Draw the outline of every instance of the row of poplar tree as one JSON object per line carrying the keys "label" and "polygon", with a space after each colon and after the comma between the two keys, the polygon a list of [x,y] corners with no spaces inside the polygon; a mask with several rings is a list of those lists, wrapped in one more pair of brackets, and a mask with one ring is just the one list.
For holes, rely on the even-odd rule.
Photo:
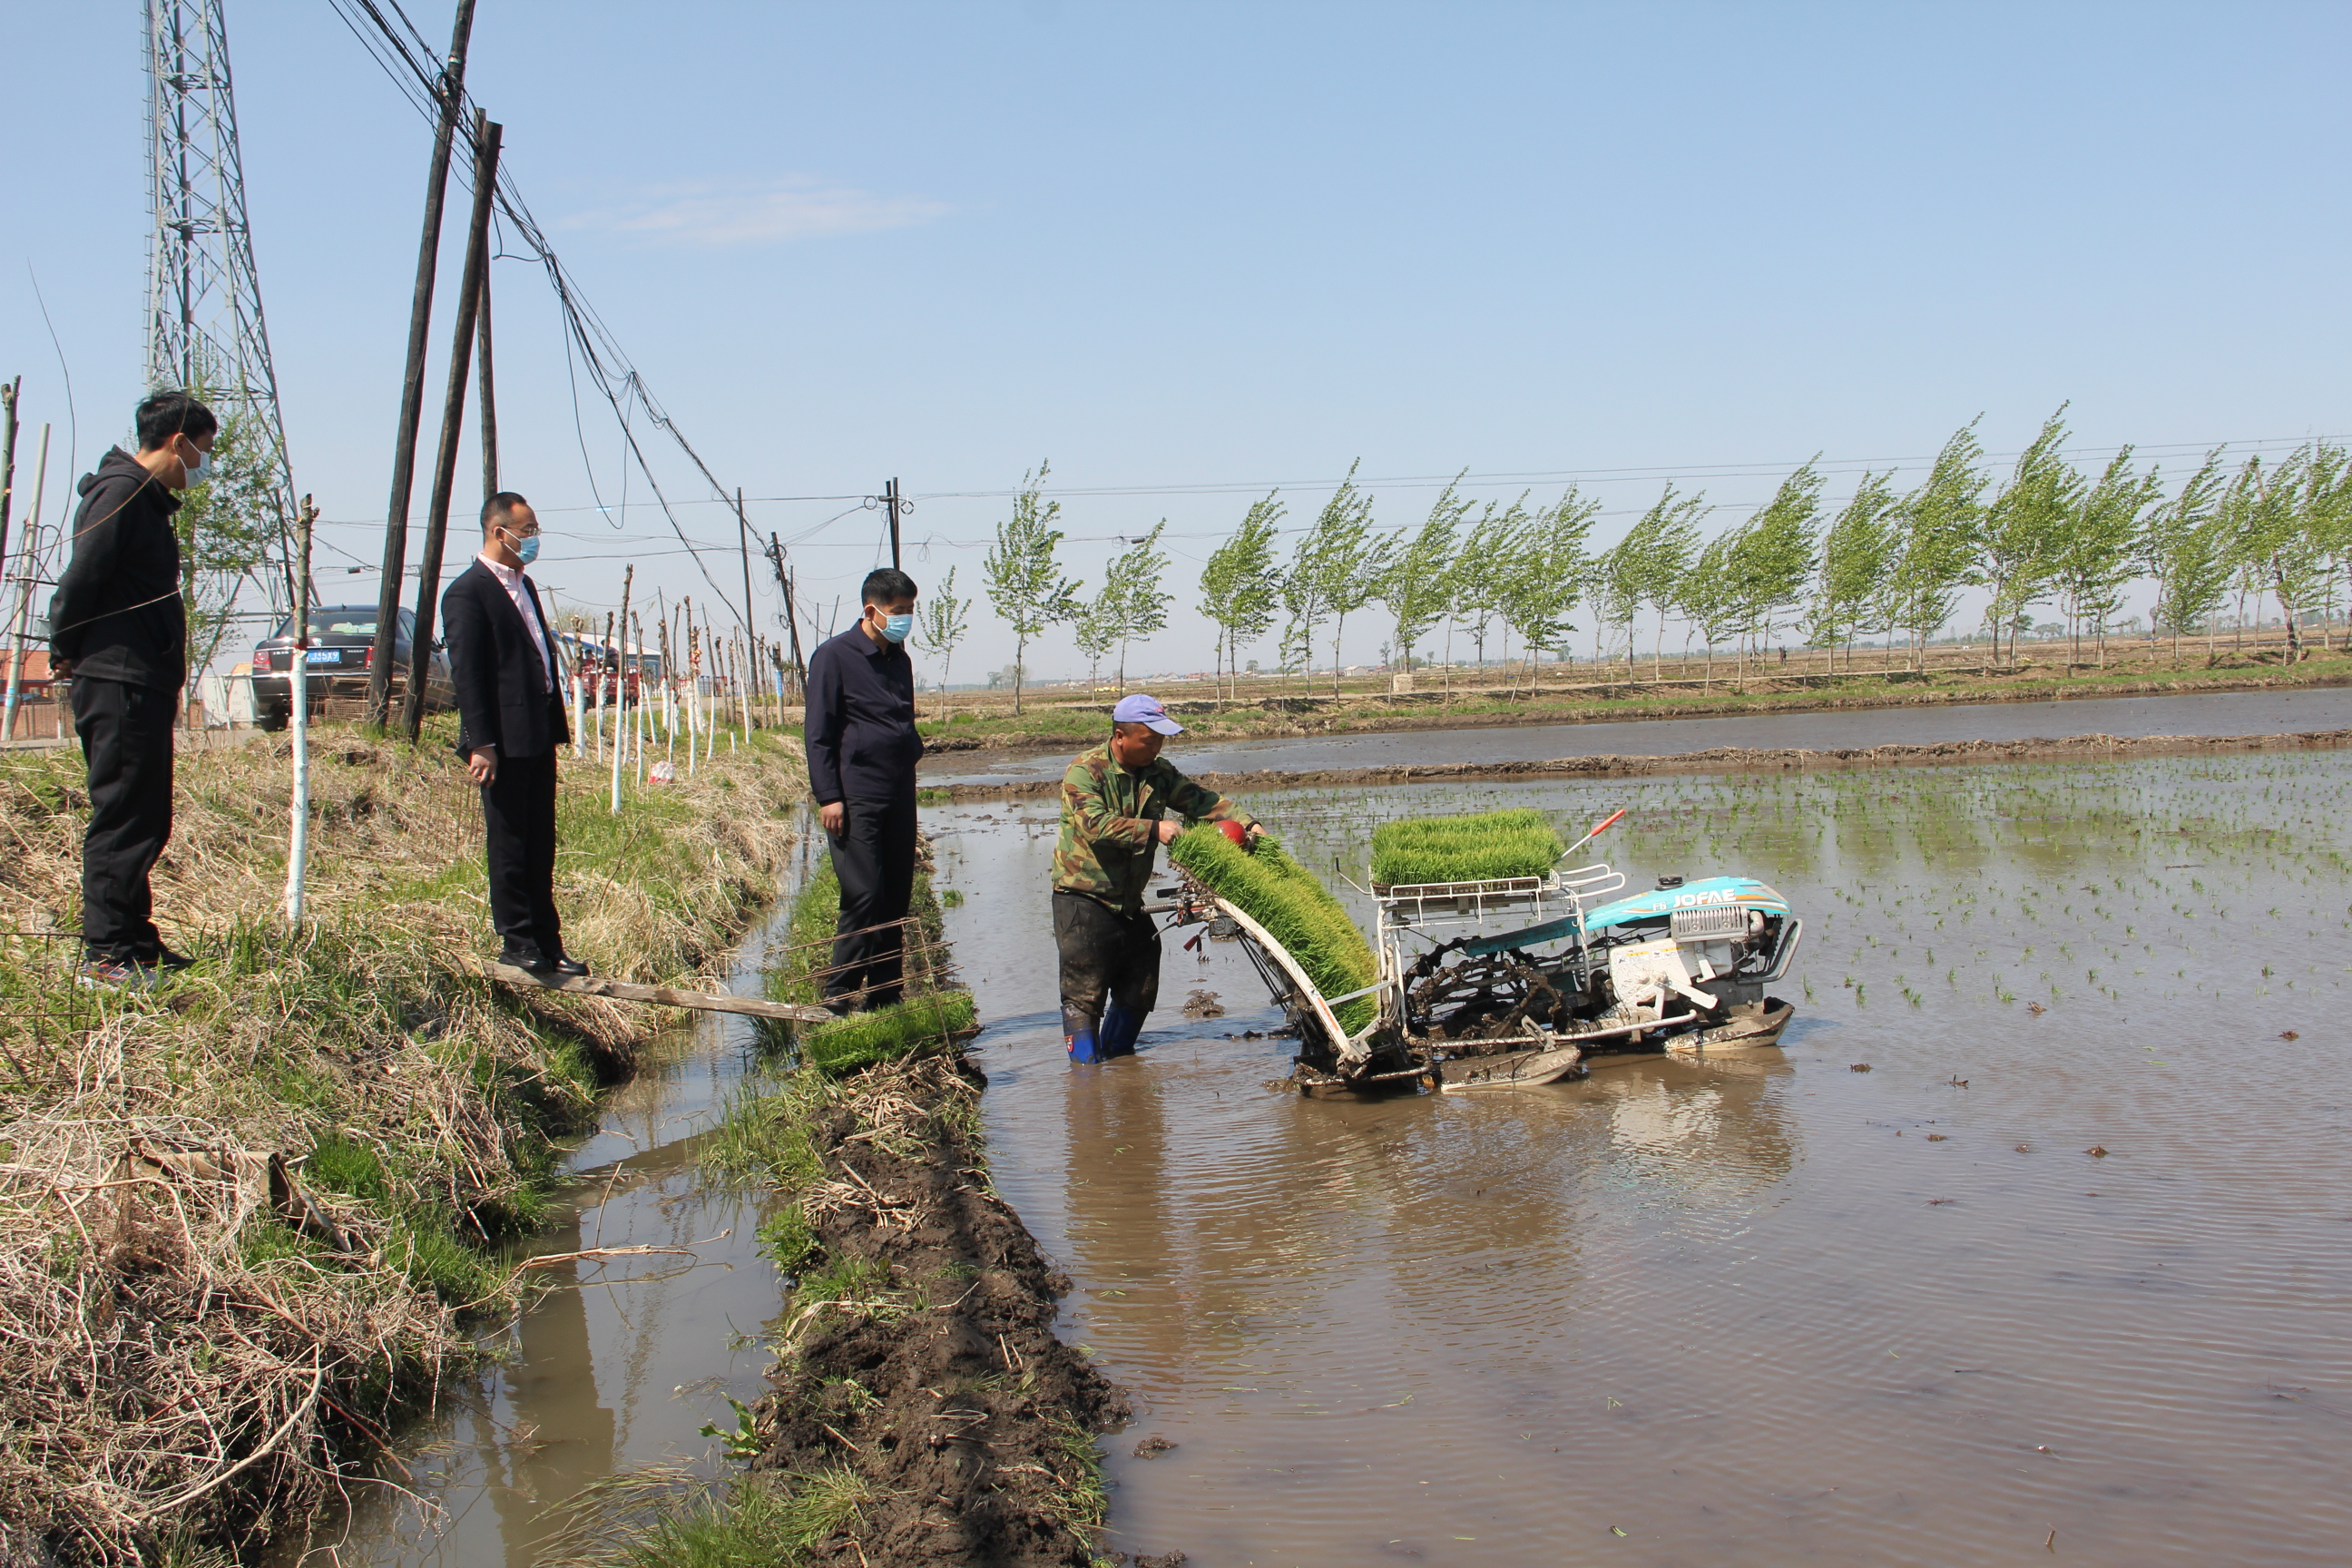
{"label": "row of poplar tree", "polygon": [[[2153,586],[2152,623],[2173,637],[2207,634],[2232,595],[2273,598],[2285,623],[2289,658],[2303,657],[2305,628],[2336,615],[2338,586],[2352,586],[2352,452],[2326,440],[2233,464],[2217,447],[2174,489],[2126,447],[2095,473],[2067,461],[2063,406],[2001,478],[1989,467],[1973,422],[1952,436],[1916,487],[1899,491],[1891,473],[1864,472],[1851,499],[1832,510],[1815,460],[1798,468],[1747,519],[1708,535],[1709,503],[1671,484],[1614,546],[1589,547],[1601,503],[1572,487],[1552,505],[1472,501],[1449,485],[1420,525],[1384,532],[1374,526],[1372,500],[1348,476],[1282,561],[1276,547],[1286,509],[1276,491],[1255,502],[1201,574],[1199,609],[1216,627],[1220,679],[1238,669],[1243,651],[1277,629],[1284,669],[1307,668],[1328,645],[1336,693],[1345,626],[1378,606],[1400,665],[1438,630],[1467,637],[1484,665],[1489,635],[1499,636],[1504,661],[1567,656],[1574,613],[1591,629],[1595,662],[1621,656],[1633,676],[1637,637],[1650,642],[1658,677],[1670,621],[1708,655],[1727,647],[1741,660],[1790,634],[1835,658],[1864,637],[1903,637],[1916,658],[1950,623],[1964,591],[1981,590],[1996,663],[2040,604],[2060,605],[2070,637],[2104,640],[2126,596],[2141,583]],[[1091,599],[1057,564],[1059,503],[1043,496],[1045,465],[1025,479],[983,566],[988,598],[1016,638],[1015,689],[1030,641],[1065,623],[1095,671],[1109,652],[1139,640],[1166,626],[1164,521],[1115,557]],[[953,599],[953,574],[925,604],[924,641],[950,657],[969,605]]]}

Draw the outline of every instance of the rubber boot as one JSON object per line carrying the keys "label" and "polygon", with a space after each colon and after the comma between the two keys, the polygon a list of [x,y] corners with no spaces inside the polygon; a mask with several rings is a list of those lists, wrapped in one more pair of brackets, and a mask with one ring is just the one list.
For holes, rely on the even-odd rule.
{"label": "rubber boot", "polygon": [[1097,1019],[1066,1008],[1064,1014],[1066,1048],[1071,1064],[1097,1064],[1105,1059],[1100,1045],[1099,1026]]}
{"label": "rubber boot", "polygon": [[1108,1008],[1102,1019],[1097,1037],[1097,1047],[1104,1059],[1134,1054],[1136,1044],[1147,1015],[1113,1002]]}

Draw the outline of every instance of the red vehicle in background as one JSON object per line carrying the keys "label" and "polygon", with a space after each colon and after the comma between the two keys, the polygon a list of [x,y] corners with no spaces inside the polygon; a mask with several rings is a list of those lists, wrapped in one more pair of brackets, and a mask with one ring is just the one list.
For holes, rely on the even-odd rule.
{"label": "red vehicle in background", "polygon": [[604,704],[634,707],[640,700],[642,684],[660,680],[662,662],[657,651],[631,647],[614,649],[601,638],[564,631],[556,636],[566,667],[580,679],[582,699],[592,707],[597,702],[600,679]]}

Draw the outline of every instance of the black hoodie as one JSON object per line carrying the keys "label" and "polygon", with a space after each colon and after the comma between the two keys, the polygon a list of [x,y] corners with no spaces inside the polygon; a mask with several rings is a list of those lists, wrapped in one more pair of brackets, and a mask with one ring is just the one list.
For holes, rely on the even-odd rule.
{"label": "black hoodie", "polygon": [[80,482],[71,558],[49,604],[52,657],[72,661],[74,676],[174,691],[185,682],[186,626],[180,578],[181,557],[172,520],[181,500],[118,446]]}

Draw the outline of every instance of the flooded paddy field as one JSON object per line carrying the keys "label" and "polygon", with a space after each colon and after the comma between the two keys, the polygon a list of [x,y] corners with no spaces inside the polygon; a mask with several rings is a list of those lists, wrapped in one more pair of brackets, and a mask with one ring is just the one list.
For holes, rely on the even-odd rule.
{"label": "flooded paddy field", "polygon": [[[2120,738],[2283,733],[2352,728],[2352,689],[2320,689],[2292,691],[2249,691],[2024,703],[1995,702],[1675,720],[1538,724],[1198,743],[1183,748],[1187,773],[1308,772],[1444,762],[1497,765],[1572,756],[1666,755],[1725,747],[1813,750],[1974,741],[2055,740],[2097,732]],[[925,785],[1001,784],[1057,780],[1068,758],[1062,751],[936,752],[919,769]]]}
{"label": "flooded paddy field", "polygon": [[[2345,984],[2352,960],[2352,755],[2319,752],[1862,773],[1278,792],[1249,801],[1307,864],[1362,878],[1371,827],[1388,817],[1530,804],[1577,833],[1621,804],[1632,813],[1601,845],[1636,890],[1663,874],[1758,876],[1790,899],[1807,936],[1781,993],[1800,1009],[1782,1049],[1723,1061],[1635,1060],[1569,1086],[1486,1096],[1311,1102],[1270,1088],[1289,1064],[1264,990],[1233,946],[1168,947],[1160,1003],[1136,1058],[1074,1071],[1059,1041],[1048,897],[1053,803],[1024,800],[929,811],[957,954],[990,1025],[980,1049],[998,1185],[1076,1281],[1063,1327],[1134,1394],[1138,1420],[1110,1442],[1115,1549],[1187,1552],[1194,1564],[1904,1562],[2340,1562],[2352,1515],[2340,1479],[2352,1424],[2352,1172],[2342,1155],[2352,1106]],[[1223,1016],[1186,1017],[1194,992],[1214,994]]]}

